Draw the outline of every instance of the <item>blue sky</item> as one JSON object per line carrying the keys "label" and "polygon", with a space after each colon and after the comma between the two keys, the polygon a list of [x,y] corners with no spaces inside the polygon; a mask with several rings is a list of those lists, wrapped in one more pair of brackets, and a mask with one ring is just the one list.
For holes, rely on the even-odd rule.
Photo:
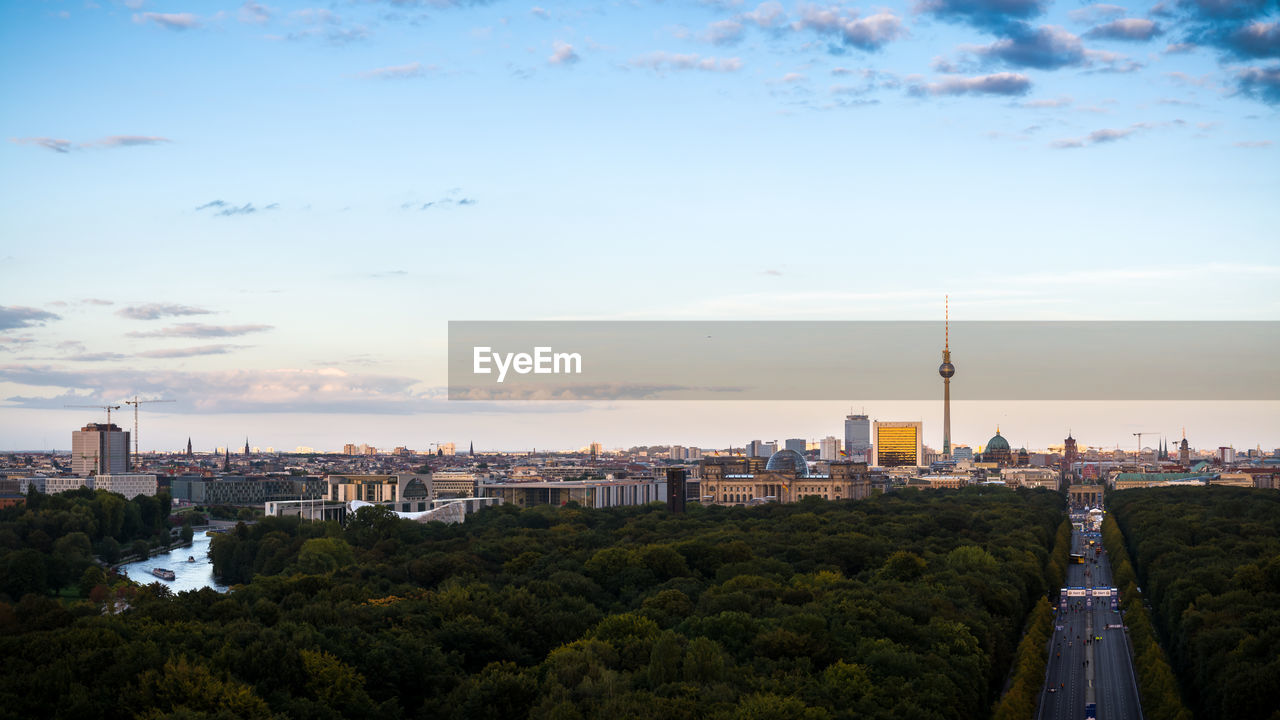
{"label": "blue sky", "polygon": [[[840,408],[710,405],[696,413],[622,406],[457,408],[441,400],[448,319],[936,319],[945,292],[958,319],[1280,319],[1280,146],[1280,13],[1274,0],[1197,0],[1119,5],[1029,0],[929,0],[904,4],[387,2],[267,3],[73,1],[0,5],[0,257],[0,448],[63,447],[83,414],[59,408],[70,399],[117,400],[136,393],[182,397],[149,437],[174,447],[196,428],[212,447],[249,432],[260,445],[425,444],[478,436],[490,447],[577,447],[593,439],[630,443],[740,444],[744,439],[839,434]],[[1204,422],[1204,444],[1280,445],[1275,404],[1254,404],[1228,411],[1191,407],[1097,425],[1098,445],[1122,442],[1128,424]],[[1030,445],[1059,440],[1062,409],[1027,408],[1002,423],[1022,423]],[[1004,410],[974,410],[955,434],[977,444]],[[939,444],[934,410],[902,406],[874,412],[925,417],[929,441]]]}

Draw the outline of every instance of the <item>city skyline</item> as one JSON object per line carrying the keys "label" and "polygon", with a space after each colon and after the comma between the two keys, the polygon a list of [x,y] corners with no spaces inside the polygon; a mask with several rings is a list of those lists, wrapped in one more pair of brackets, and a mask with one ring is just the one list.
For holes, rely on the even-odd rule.
{"label": "city skyline", "polygon": [[[534,422],[523,437],[548,440],[518,445],[485,442],[486,432],[493,433],[484,415],[469,416],[478,435],[477,452],[571,452],[598,442],[606,449],[676,445],[712,449],[743,448],[750,439],[779,442],[798,437],[815,444],[828,436],[843,437],[844,416],[836,403],[766,403],[788,408],[797,426],[820,429],[819,435],[796,432],[766,432],[724,408],[747,403],[688,403],[676,401],[659,403],[617,403],[638,412],[682,405],[677,413],[657,413],[654,423],[670,415],[695,415],[694,424],[710,425],[733,420],[731,429],[703,431],[704,443],[690,438],[642,437],[634,441],[611,439],[616,430],[595,426],[596,414],[567,412],[562,415],[575,423],[561,422],[551,429]],[[1060,444],[1071,433],[1083,447],[1132,452],[1139,446],[1135,434],[1141,423],[1127,421],[1095,423],[1113,429],[1114,440],[1097,440],[1098,433],[1087,426],[1095,407],[1111,403],[1082,402],[1057,404],[1067,409],[1060,416],[1076,422],[1057,434],[1032,435],[1018,430],[1016,417],[1007,412],[1009,406],[1042,404],[1030,402],[962,402],[953,404],[969,410],[962,435],[953,432],[953,447],[966,446],[977,452],[999,428],[1014,449],[1043,450]],[[461,449],[477,439],[465,434],[423,442],[402,428],[380,441],[353,419],[341,429],[314,435],[282,433],[278,416],[255,417],[243,416],[241,426],[258,428],[260,432],[248,432],[253,447],[274,447],[277,452],[290,452],[297,447],[312,447],[317,452],[339,452],[346,443],[364,443],[385,451],[402,445],[423,453],[441,442],[451,442]],[[1267,408],[1272,403],[1154,403],[1134,403],[1143,417],[1157,416],[1163,407],[1185,407],[1190,420],[1185,429],[1192,448],[1204,451],[1228,446],[1243,451],[1259,447],[1269,453],[1280,446],[1280,440],[1255,434],[1251,443],[1235,439],[1217,429],[1239,423],[1243,429],[1270,419]],[[177,428],[221,426],[226,419],[156,413],[141,420],[152,436],[179,438],[176,443],[142,448],[142,452],[184,452],[189,438],[198,454],[230,447],[238,452],[245,440],[244,431],[232,431],[226,439],[215,434],[187,433]],[[940,452],[941,424],[926,417],[906,415],[880,415],[867,410],[871,422],[922,422],[923,444]],[[1183,425],[1166,434],[1143,431],[1143,449],[1155,448],[1163,439],[1174,445],[1182,439]],[[69,450],[54,441],[45,446],[0,448],[4,451]],[[814,405],[835,409],[835,420],[813,419]],[[879,403],[867,407],[936,406],[940,404],[921,401],[908,403]],[[554,439],[572,431],[578,421],[587,423],[575,439],[558,442]],[[1242,415],[1239,405],[1255,412]],[[332,438],[322,442],[315,437]]]}
{"label": "city skyline", "polygon": [[[1280,314],[1276,143],[1280,138],[1274,34],[1239,40],[1277,18],[1270,5],[1228,20],[1210,18],[1208,5],[939,2],[825,5],[768,2],[631,5],[356,3],[328,9],[295,3],[108,2],[0,6],[1,56],[24,71],[0,78],[1,229],[10,240],[0,252],[0,450],[56,446],[68,426],[100,419],[65,414],[62,405],[117,401],[140,393],[179,400],[168,415],[144,408],[161,435],[141,434],[142,444],[171,448],[188,435],[260,435],[287,425],[279,445],[340,441],[335,415],[392,445],[447,434],[513,447],[569,444],[601,427],[623,444],[661,441],[654,427],[691,443],[720,444],[776,426],[781,436],[840,434],[827,409],[762,404],[658,410],[617,403],[553,408],[449,403],[445,398],[447,321],[473,319],[800,319],[938,320],[947,294],[957,320],[1276,320]],[[1128,403],[1096,407],[1097,434],[1111,444],[1173,416],[1203,437],[1251,444],[1280,436],[1280,403],[1158,407]],[[968,419],[954,401],[956,440],[986,436],[998,420],[1032,444],[1051,440],[1090,415],[1047,405],[1008,417],[984,409]],[[882,418],[924,420],[927,443],[942,446],[939,410],[882,403]]]}

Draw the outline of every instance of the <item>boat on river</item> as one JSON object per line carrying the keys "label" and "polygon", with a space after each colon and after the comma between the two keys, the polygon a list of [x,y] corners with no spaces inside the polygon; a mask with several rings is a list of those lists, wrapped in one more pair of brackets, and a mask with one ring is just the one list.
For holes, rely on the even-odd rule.
{"label": "boat on river", "polygon": [[153,575],[164,580],[172,581],[176,578],[176,574],[171,570],[163,568],[154,568],[150,571]]}

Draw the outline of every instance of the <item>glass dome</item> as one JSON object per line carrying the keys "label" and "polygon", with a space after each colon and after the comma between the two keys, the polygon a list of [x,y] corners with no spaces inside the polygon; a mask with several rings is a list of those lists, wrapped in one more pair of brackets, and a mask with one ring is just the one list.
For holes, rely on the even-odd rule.
{"label": "glass dome", "polygon": [[793,450],[784,449],[774,453],[767,462],[766,471],[794,472],[797,477],[808,477],[808,465],[801,454]]}

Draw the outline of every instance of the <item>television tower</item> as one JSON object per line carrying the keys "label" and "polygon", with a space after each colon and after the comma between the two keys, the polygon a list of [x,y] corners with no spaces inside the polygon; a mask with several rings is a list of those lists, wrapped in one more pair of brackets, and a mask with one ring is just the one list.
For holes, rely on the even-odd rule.
{"label": "television tower", "polygon": [[951,361],[949,347],[949,294],[945,299],[944,342],[943,361],[939,368],[939,373],[944,382],[944,406],[943,429],[943,456],[949,460],[951,456],[950,419],[950,399],[949,388],[950,378],[955,374],[955,369]]}

